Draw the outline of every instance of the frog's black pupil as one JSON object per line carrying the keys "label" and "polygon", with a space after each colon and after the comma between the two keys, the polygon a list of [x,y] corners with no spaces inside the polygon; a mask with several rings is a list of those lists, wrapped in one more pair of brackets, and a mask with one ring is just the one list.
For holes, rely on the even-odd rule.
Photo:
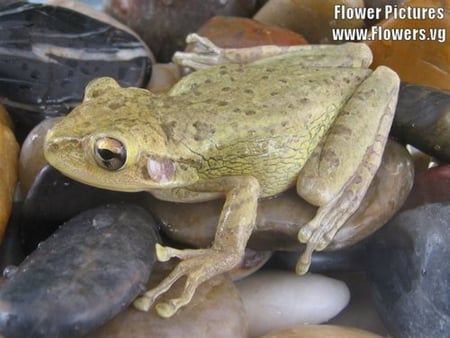
{"label": "frog's black pupil", "polygon": [[94,145],[95,159],[98,164],[102,167],[109,170],[118,170],[122,168],[126,161],[126,151],[124,146],[121,142],[116,139],[107,137],[103,137],[98,139],[97,139]]}
{"label": "frog's black pupil", "polygon": [[98,152],[101,158],[105,161],[109,161],[118,155],[107,149],[99,149]]}

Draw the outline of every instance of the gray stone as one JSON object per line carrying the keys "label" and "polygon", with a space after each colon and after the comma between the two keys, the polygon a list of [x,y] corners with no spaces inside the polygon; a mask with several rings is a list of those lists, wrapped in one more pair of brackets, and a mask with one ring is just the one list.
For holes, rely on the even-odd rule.
{"label": "gray stone", "polygon": [[382,318],[389,330],[391,335],[397,338],[437,338],[448,337],[450,330],[450,266],[448,262],[450,255],[450,203],[424,205],[400,213],[383,228],[374,238],[369,247],[370,253],[368,266],[370,279],[373,285],[373,293],[376,305]]}

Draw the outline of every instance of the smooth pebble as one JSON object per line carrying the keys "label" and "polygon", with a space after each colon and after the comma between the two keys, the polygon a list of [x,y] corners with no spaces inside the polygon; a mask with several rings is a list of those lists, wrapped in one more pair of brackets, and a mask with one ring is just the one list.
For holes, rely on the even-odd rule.
{"label": "smooth pebble", "polygon": [[344,282],[316,274],[308,274],[304,276],[298,276],[294,272],[278,271],[260,271],[236,283],[241,295],[247,313],[249,324],[249,336],[258,337],[271,331],[296,325],[322,323],[337,315],[349,302],[350,296],[349,290]]}

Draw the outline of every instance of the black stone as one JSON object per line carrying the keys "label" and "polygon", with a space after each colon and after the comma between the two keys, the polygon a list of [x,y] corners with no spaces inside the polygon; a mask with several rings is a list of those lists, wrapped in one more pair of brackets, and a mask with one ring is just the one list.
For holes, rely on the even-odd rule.
{"label": "black stone", "polygon": [[[345,248],[336,250],[324,251],[315,251],[312,256],[311,265],[308,271],[311,272],[319,273],[351,271],[361,271],[365,270],[366,248],[366,241],[362,241],[352,246]],[[296,265],[303,251],[276,251],[266,265],[268,267],[276,269],[285,269],[291,271],[295,271]]]}
{"label": "black stone", "polygon": [[7,338],[24,337],[80,337],[110,319],[128,306],[145,287],[155,260],[154,248],[158,237],[152,217],[143,208],[131,205],[117,204],[92,209],[81,214],[60,227],[56,233],[44,242],[21,264],[16,272],[0,286],[0,333]]}
{"label": "black stone", "polygon": [[372,283],[375,303],[380,315],[393,337],[400,338],[441,338],[450,336],[450,266],[449,262],[450,254],[450,203],[442,204],[432,204],[424,205],[400,213],[378,232],[369,245],[368,266],[369,277]]}
{"label": "black stone", "polygon": [[125,202],[144,205],[148,196],[146,192],[138,193],[129,193],[119,192],[101,189],[86,185],[73,180],[65,176],[49,165],[45,165],[41,170],[36,177],[23,203],[20,234],[25,252],[28,253],[35,249],[38,243],[44,240],[54,232],[60,224],[68,220],[77,215],[82,211],[108,203]]}
{"label": "black stone", "polygon": [[18,202],[14,202],[12,210],[11,215],[8,222],[4,236],[1,240],[0,251],[0,271],[3,271],[4,268],[10,265],[17,265],[21,263],[25,257],[22,246],[20,242],[19,235],[21,204]]}
{"label": "black stone", "polygon": [[412,84],[402,83],[400,88],[399,97],[391,132],[399,141],[405,144],[410,144],[426,153],[435,157],[443,162],[450,163],[450,91],[435,89],[435,88]]}
{"label": "black stone", "polygon": [[15,2],[7,6],[0,7],[0,94],[18,126],[29,130],[44,118],[63,115],[67,113],[82,100],[86,84],[94,78],[105,76],[113,77],[123,86],[132,86],[141,87],[146,85],[150,76],[151,62],[144,45],[137,37],[124,30],[68,8],[41,4],[32,4],[24,2]]}

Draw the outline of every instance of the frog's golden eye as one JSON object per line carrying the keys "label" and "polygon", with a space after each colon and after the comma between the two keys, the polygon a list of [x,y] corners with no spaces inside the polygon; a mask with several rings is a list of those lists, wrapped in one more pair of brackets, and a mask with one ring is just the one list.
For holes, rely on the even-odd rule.
{"label": "frog's golden eye", "polygon": [[116,139],[109,137],[101,137],[95,141],[94,146],[94,157],[97,164],[103,168],[109,170],[113,171],[121,169],[124,165],[126,161],[127,157],[126,149],[122,142]]}

